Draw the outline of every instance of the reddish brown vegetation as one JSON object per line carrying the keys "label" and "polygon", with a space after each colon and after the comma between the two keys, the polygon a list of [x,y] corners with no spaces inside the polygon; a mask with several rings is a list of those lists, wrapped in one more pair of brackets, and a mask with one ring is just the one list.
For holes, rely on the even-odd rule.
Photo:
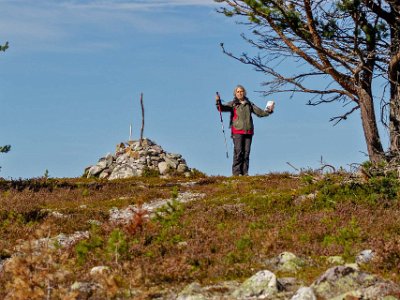
{"label": "reddish brown vegetation", "polygon": [[[183,184],[191,179],[174,178],[168,179],[146,178],[110,182],[75,179],[56,180],[52,183],[34,182],[34,189],[24,182],[20,185],[3,181],[0,193],[0,254],[2,258],[10,257],[22,240],[36,239],[61,233],[70,234],[76,231],[89,230],[91,235],[90,239],[68,249],[49,249],[44,256],[22,258],[6,268],[0,279],[0,298],[4,298],[10,289],[23,289],[23,282],[34,279],[28,289],[42,295],[50,285],[55,299],[61,295],[73,295],[69,288],[74,281],[92,281],[88,271],[94,266],[105,265],[110,267],[110,273],[101,278],[115,295],[121,295],[131,287],[174,286],[197,280],[201,282],[214,282],[222,280],[244,278],[263,268],[263,261],[285,251],[290,251],[301,257],[310,257],[315,262],[298,274],[309,283],[327,267],[322,256],[343,255],[348,262],[352,262],[359,251],[373,248],[377,253],[375,262],[367,267],[371,271],[396,281],[400,281],[397,271],[400,263],[400,219],[397,186],[384,183],[387,190],[376,189],[377,183],[349,183],[346,175],[330,175],[315,181],[303,176],[293,176],[289,174],[274,174],[264,176],[236,178],[214,177],[195,179],[196,185]],[[206,198],[185,204],[173,203],[170,208],[151,221],[147,219],[147,212],[141,208],[127,226],[114,227],[107,222],[110,207],[124,208],[131,204],[142,204],[156,199],[173,197],[176,190],[206,193]],[[98,220],[104,224],[96,228],[91,227],[87,220]],[[66,217],[60,218],[52,215],[51,211],[62,213]],[[315,197],[299,198],[314,193]]]}

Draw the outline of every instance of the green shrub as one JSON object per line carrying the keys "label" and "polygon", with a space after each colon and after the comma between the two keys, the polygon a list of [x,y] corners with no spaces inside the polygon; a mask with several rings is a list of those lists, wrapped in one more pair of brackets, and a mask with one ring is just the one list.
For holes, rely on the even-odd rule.
{"label": "green shrub", "polygon": [[118,264],[120,257],[126,257],[128,253],[128,245],[127,238],[123,231],[119,229],[114,229],[111,233],[108,239],[107,244],[107,248],[106,248],[109,258],[114,259],[117,264]]}
{"label": "green shrub", "polygon": [[310,185],[314,182],[313,181],[314,177],[312,175],[305,173],[303,174],[302,174],[300,178],[302,182]]}
{"label": "green shrub", "polygon": [[368,185],[369,193],[373,194],[377,194],[381,196],[382,199],[392,200],[396,198],[399,190],[399,183],[397,179],[389,177],[374,177],[369,180]]}
{"label": "green shrub", "polygon": [[362,183],[356,181],[344,182],[344,183],[327,179],[322,180],[314,187],[318,192],[317,198],[313,203],[314,209],[321,209],[326,208],[331,209],[335,207],[337,203],[349,201],[355,203],[360,204],[375,205],[384,200],[393,200],[397,199],[399,188],[399,184],[398,180],[391,177],[386,177],[379,176],[370,178],[367,182]]}
{"label": "green shrub", "polygon": [[96,249],[100,249],[103,245],[103,239],[99,236],[95,234],[91,234],[91,237],[87,240],[83,240],[79,241],[75,247],[75,251],[77,255],[77,260],[79,265],[80,264],[81,265],[85,263],[88,255],[90,253]]}
{"label": "green shrub", "polygon": [[253,241],[251,239],[248,235],[245,236],[236,241],[236,248],[240,251],[244,251],[252,247],[253,243]]}
{"label": "green shrub", "polygon": [[355,217],[352,217],[348,225],[338,229],[336,233],[331,235],[326,235],[322,243],[324,246],[328,246],[334,244],[341,246],[343,250],[343,255],[348,258],[352,256],[357,249],[354,249],[354,245],[360,243],[361,239],[361,235],[362,231]]}
{"label": "green shrub", "polygon": [[83,188],[82,195],[83,197],[87,197],[90,196],[90,192],[89,189],[85,188],[84,190]]}
{"label": "green shrub", "polygon": [[204,178],[208,176],[204,173],[194,168],[192,169],[191,170],[191,176],[195,178]]}
{"label": "green shrub", "polygon": [[142,171],[142,177],[147,177],[145,178],[154,177],[159,177],[160,175],[159,171],[155,169],[150,169],[150,168],[146,166]]}

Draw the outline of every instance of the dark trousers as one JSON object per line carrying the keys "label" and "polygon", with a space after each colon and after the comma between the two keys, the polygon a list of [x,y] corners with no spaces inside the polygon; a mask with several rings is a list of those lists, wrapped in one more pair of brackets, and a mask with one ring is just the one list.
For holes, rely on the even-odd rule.
{"label": "dark trousers", "polygon": [[249,163],[249,159],[252,140],[252,135],[248,134],[232,134],[232,136],[234,147],[233,163],[232,168],[232,172],[234,176],[243,175],[248,175]]}

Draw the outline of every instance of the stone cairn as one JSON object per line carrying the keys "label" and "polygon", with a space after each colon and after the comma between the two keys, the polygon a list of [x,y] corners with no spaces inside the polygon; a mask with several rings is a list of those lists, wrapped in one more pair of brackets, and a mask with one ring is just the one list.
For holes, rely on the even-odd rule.
{"label": "stone cairn", "polygon": [[161,175],[174,174],[183,174],[189,178],[191,170],[187,165],[185,159],[179,154],[168,153],[162,149],[162,147],[149,139],[143,138],[141,145],[139,140],[132,141],[121,143],[117,145],[115,155],[109,154],[99,159],[98,163],[85,169],[84,176],[88,178],[106,178],[110,180],[141,176],[148,174],[157,174]]}

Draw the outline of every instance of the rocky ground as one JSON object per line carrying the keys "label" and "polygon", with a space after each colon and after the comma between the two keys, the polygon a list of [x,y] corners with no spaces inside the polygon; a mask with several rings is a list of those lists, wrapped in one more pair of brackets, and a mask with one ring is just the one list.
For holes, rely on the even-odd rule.
{"label": "rocky ground", "polygon": [[[175,288],[160,291],[151,298],[184,300],[219,299],[284,299],[301,300],[324,299],[400,299],[400,285],[372,274],[362,271],[359,267],[372,263],[374,256],[374,251],[369,249],[359,252],[355,258],[355,263],[347,264],[341,256],[330,256],[325,258],[330,267],[320,275],[309,285],[296,278],[296,273],[308,265],[316,263],[309,257],[299,257],[290,252],[282,252],[277,256],[266,260],[262,263],[266,268],[257,272],[252,276],[242,281],[224,281],[209,285],[202,285],[197,282],[191,283],[181,289]],[[166,213],[173,209],[173,203],[186,203],[199,200],[205,197],[205,193],[195,193],[188,191],[177,195],[175,199],[157,199],[139,206],[133,205],[120,209],[116,208],[110,209],[107,222],[113,226],[127,225],[134,219],[136,215],[140,215],[142,211],[146,211],[145,218],[155,218],[157,213]],[[0,261],[0,274],[10,268],[23,257],[27,255],[41,256],[50,248],[69,248],[82,240],[89,239],[90,231],[81,231],[68,235],[62,234],[37,240],[31,240],[16,246],[15,251],[10,258]],[[89,272],[92,281],[75,281],[69,288],[77,298],[89,298],[99,290],[107,288],[96,279],[105,276],[110,273],[110,267],[105,265],[93,266]],[[140,297],[148,291],[135,288],[125,292],[128,298]],[[55,211],[47,211],[52,217],[62,219],[69,216]],[[274,272],[287,273],[292,274],[292,277],[277,277]],[[104,225],[95,220],[88,220],[88,223],[94,223],[99,226]],[[18,299],[10,294],[6,294],[8,299]],[[185,243],[181,243],[181,247],[185,247]],[[25,253],[28,248],[30,253]]]}
{"label": "rocky ground", "polygon": [[42,179],[0,183],[1,202],[0,281],[0,297],[6,299],[263,299],[400,299],[399,273],[400,261],[400,220],[397,182],[384,178],[366,182],[350,174],[327,174],[275,174],[235,178],[198,176],[189,178],[182,176],[165,178],[153,177],[120,180],[92,179]]}

